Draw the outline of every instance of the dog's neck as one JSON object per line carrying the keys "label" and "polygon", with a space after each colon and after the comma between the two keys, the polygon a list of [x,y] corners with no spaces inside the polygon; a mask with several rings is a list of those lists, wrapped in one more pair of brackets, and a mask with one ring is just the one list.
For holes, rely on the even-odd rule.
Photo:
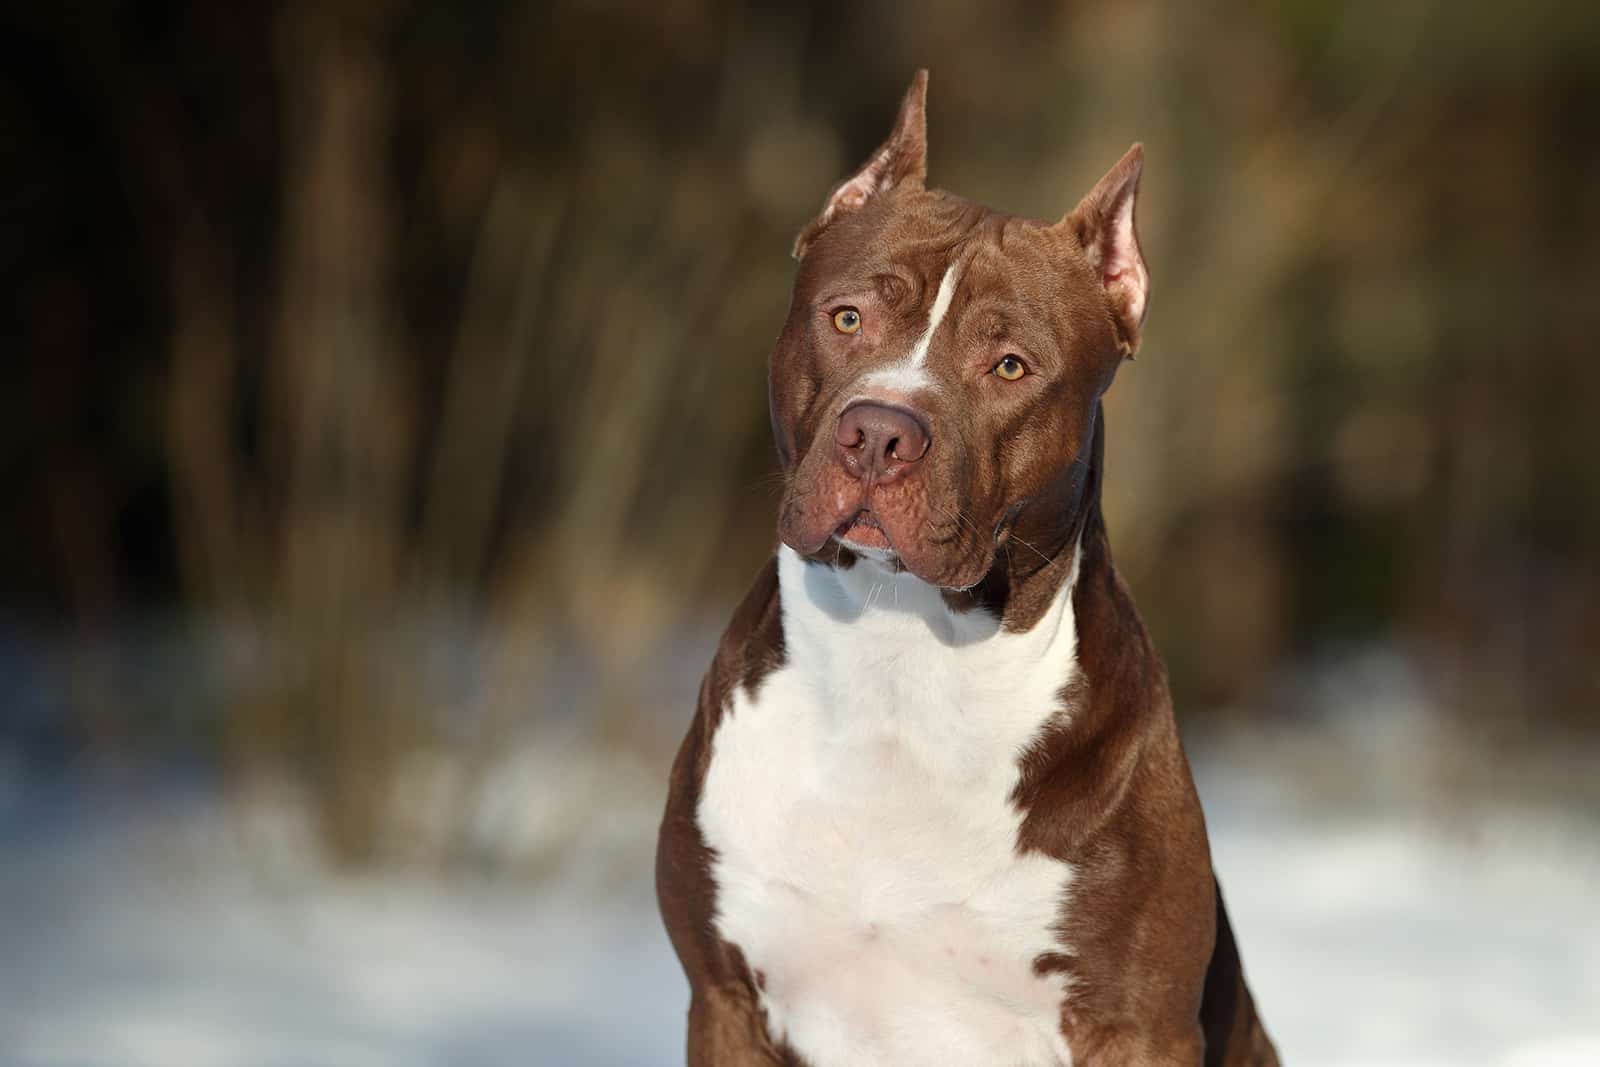
{"label": "dog's neck", "polygon": [[970,591],[946,593],[953,607],[976,603],[1002,622],[1006,629],[1020,633],[1038,623],[1057,598],[1064,582],[1081,580],[1084,575],[1112,566],[1101,510],[1101,488],[1104,465],[1103,407],[1096,403],[1088,454],[1079,456],[1048,492],[1022,502],[989,575]]}

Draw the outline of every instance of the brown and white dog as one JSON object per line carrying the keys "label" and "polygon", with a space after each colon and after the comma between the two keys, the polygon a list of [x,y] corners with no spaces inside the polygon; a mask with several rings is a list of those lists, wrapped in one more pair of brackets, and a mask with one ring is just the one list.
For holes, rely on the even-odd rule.
{"label": "brown and white dog", "polygon": [[785,482],[776,552],[735,614],[700,691],[698,711],[674,766],[657,859],[659,905],[691,987],[687,1058],[692,1065],[962,1065],[1276,1064],[1276,1056],[1254,1012],[1213,875],[1203,817],[1175,725],[1163,667],[1114,568],[1100,509],[1103,438],[1100,398],[1139,343],[1149,281],[1133,221],[1143,151],[1136,145],[1062,221],[1052,224],[1008,216],[925,185],[925,72],[917,73],[884,146],[833,194],[795,244],[799,265],[788,319],[770,359],[770,410]]}

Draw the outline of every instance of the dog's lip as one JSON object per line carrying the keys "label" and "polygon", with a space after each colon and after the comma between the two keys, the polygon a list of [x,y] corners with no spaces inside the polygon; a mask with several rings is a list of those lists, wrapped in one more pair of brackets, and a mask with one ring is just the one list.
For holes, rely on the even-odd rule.
{"label": "dog's lip", "polygon": [[848,547],[893,551],[893,545],[887,533],[869,508],[860,508],[837,526],[832,535]]}
{"label": "dog's lip", "polygon": [[836,532],[841,534],[855,526],[860,526],[868,528],[882,530],[881,524],[869,508],[859,508],[837,526]]}

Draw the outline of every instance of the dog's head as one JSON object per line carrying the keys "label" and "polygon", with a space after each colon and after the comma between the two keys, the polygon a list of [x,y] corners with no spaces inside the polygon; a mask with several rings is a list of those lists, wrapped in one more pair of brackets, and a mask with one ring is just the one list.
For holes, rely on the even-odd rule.
{"label": "dog's head", "polygon": [[788,319],[771,357],[770,406],[785,483],[779,526],[780,539],[804,556],[830,561],[858,554],[899,565],[929,583],[954,590],[977,586],[993,568],[1000,545],[1064,519],[1083,483],[1097,405],[1122,360],[1136,352],[1146,305],[1149,278],[1134,229],[1134,208],[1143,152],[1136,144],[1064,219],[1051,224],[1007,215],[926,186],[925,72],[918,72],[905,96],[892,134],[861,170],[838,186],[795,243],[798,270]]}

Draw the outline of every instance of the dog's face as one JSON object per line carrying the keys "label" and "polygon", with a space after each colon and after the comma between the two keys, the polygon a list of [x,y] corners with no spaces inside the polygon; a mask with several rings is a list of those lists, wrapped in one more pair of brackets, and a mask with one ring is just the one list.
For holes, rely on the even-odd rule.
{"label": "dog's face", "polygon": [[1096,407],[1121,361],[1137,349],[1149,279],[1135,235],[1132,212],[1143,155],[1136,145],[1067,217],[1055,225],[999,214],[950,194],[925,188],[925,73],[918,74],[905,98],[895,130],[865,168],[838,187],[795,245],[800,261],[789,316],[771,358],[770,400],[775,436],[786,479],[779,526],[781,540],[804,556],[830,561],[851,553],[895,563],[930,583],[953,590],[974,587],[993,569],[997,552],[1029,522],[1047,524],[1081,483]]}

